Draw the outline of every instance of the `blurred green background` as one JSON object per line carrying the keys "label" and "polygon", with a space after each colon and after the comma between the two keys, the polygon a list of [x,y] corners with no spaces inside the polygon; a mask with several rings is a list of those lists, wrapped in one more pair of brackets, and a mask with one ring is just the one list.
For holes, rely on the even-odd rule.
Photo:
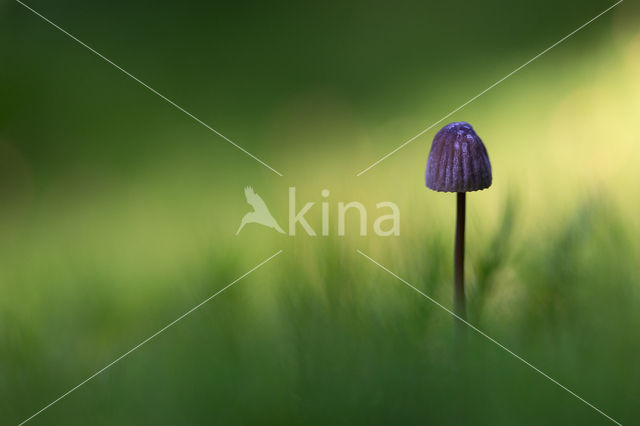
{"label": "blurred green background", "polygon": [[[29,5],[284,174],[281,178],[186,116],[17,3],[0,0],[0,424],[19,423],[123,353],[278,250],[284,253],[37,417],[32,424],[595,424],[608,424],[607,419],[469,329],[465,347],[456,346],[452,317],[355,252],[358,248],[450,308],[455,197],[426,190],[423,179],[427,153],[437,127],[358,178],[355,174],[611,5],[603,0],[572,2],[539,1],[270,3],[28,1]],[[470,121],[486,143],[495,173],[491,189],[468,195],[467,273],[469,321],[623,424],[640,420],[640,269],[640,166],[640,17],[637,4],[627,1],[448,119]],[[355,224],[345,237],[331,237],[288,236],[254,225],[233,236],[248,207],[242,188],[254,186],[283,227],[287,221],[287,187],[296,186],[300,202],[321,201],[320,190],[329,188],[332,210],[339,201],[362,201],[373,215],[376,201],[394,201],[401,209],[400,237],[358,236]],[[307,217],[318,230],[320,209],[317,205]]]}

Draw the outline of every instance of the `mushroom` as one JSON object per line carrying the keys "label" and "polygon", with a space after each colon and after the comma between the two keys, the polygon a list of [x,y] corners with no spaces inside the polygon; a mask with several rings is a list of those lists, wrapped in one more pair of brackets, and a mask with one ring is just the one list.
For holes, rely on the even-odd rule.
{"label": "mushroom", "polygon": [[470,124],[466,122],[453,122],[445,126],[435,135],[427,161],[426,174],[426,187],[439,192],[457,192],[457,211],[454,256],[454,304],[456,316],[466,320],[465,294],[464,283],[464,270],[465,216],[466,192],[481,190],[490,187],[492,182],[492,175],[491,166],[485,146]]}

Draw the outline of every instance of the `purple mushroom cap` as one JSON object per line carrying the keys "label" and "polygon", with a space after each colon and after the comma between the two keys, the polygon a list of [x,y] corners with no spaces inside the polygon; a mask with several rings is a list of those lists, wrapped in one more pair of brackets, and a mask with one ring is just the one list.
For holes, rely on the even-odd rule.
{"label": "purple mushroom cap", "polygon": [[443,127],[434,137],[427,163],[426,174],[426,186],[433,190],[441,192],[467,192],[485,189],[491,186],[492,180],[492,174],[490,161],[485,146],[470,124],[466,122],[453,122]]}

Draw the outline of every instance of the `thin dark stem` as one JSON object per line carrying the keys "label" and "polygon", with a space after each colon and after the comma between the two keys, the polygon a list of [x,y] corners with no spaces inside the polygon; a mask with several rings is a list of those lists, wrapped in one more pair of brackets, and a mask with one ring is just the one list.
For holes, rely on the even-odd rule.
{"label": "thin dark stem", "polygon": [[466,193],[462,192],[457,192],[457,211],[454,256],[454,299],[455,313],[462,318],[466,320],[466,308],[464,282],[464,267],[465,223],[465,215]]}

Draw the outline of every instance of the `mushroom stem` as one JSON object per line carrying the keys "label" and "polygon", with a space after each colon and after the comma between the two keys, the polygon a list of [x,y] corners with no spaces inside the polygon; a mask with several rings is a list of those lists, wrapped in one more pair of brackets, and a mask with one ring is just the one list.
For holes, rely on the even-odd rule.
{"label": "mushroom stem", "polygon": [[457,192],[457,211],[454,254],[454,300],[455,312],[461,319],[466,319],[465,293],[464,286],[464,262],[465,228],[466,192]]}

